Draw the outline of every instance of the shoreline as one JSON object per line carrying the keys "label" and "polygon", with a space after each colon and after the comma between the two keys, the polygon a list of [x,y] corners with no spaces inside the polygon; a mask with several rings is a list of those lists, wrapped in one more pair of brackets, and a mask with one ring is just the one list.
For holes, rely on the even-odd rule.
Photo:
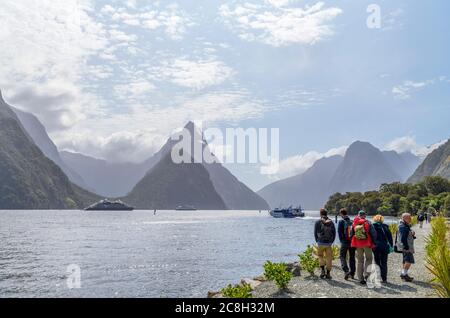
{"label": "shoreline", "polygon": [[[308,272],[302,271],[297,262],[288,264],[289,268],[294,271],[294,276],[290,282],[286,291],[279,291],[274,282],[265,280],[264,275],[252,279],[246,278],[242,279],[241,284],[245,282],[253,287],[252,298],[433,298],[437,297],[430,282],[431,275],[425,266],[425,259],[426,255],[425,246],[425,239],[429,234],[431,230],[431,224],[425,224],[421,230],[418,225],[413,227],[417,237],[415,244],[416,251],[414,255],[416,263],[412,266],[410,272],[412,277],[414,277],[414,281],[410,283],[404,282],[400,277],[400,273],[402,262],[402,255],[397,253],[393,253],[389,255],[388,264],[388,283],[378,288],[370,288],[360,284],[358,280],[353,280],[345,281],[343,272],[340,267],[340,263],[339,259],[333,261],[332,280],[325,280],[318,277],[311,277]],[[208,298],[221,298],[224,296],[219,292],[208,292]],[[316,275],[319,271],[320,270],[316,270]]]}

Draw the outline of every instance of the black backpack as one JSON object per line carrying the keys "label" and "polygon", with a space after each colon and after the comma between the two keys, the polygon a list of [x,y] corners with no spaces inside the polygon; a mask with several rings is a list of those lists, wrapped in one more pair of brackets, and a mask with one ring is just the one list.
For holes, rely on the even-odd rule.
{"label": "black backpack", "polygon": [[320,229],[318,235],[320,241],[325,243],[327,242],[332,243],[333,241],[334,234],[333,223],[331,222],[327,225],[322,222],[320,222]]}

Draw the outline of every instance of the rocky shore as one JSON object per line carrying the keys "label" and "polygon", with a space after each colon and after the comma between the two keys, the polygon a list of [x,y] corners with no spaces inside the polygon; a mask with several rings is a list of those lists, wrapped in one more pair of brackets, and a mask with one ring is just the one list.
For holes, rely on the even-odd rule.
{"label": "rocky shore", "polygon": [[[265,280],[264,276],[258,277],[251,279],[243,279],[240,283],[247,283],[251,285],[253,289],[252,296],[255,298],[421,298],[436,297],[430,282],[431,276],[425,266],[425,259],[426,255],[425,248],[426,243],[425,239],[428,235],[431,229],[431,225],[427,224],[421,230],[418,226],[414,227],[417,238],[415,242],[415,247],[416,251],[415,256],[416,263],[411,268],[410,275],[415,278],[413,282],[409,283],[404,282],[400,277],[400,272],[402,264],[402,255],[394,253],[389,255],[389,261],[388,283],[378,288],[369,288],[361,284],[356,280],[344,281],[344,275],[341,269],[339,260],[334,261],[332,276],[333,280],[324,280],[317,277],[312,277],[306,272],[301,270],[300,266],[296,263],[289,264],[289,269],[293,272],[294,276],[290,283],[286,291],[279,291],[277,287],[273,282]],[[219,293],[209,292],[207,297],[224,297]]]}

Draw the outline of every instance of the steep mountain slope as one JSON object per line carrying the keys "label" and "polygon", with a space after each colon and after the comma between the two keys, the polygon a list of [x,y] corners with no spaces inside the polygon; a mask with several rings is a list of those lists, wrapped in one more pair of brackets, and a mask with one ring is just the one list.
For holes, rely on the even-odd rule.
{"label": "steep mountain slope", "polygon": [[380,150],[366,142],[357,141],[348,148],[343,161],[339,166],[330,182],[329,193],[342,192],[364,192],[370,190],[377,190],[382,183],[388,183],[402,180],[402,178],[393,168]]}
{"label": "steep mountain slope", "polygon": [[440,146],[440,147],[429,154],[422,163],[408,180],[409,183],[416,183],[420,181],[427,176],[441,176],[450,179],[450,138],[446,143]]}
{"label": "steep mountain slope", "polygon": [[140,179],[141,180],[152,165],[129,163],[111,163],[104,160],[91,157],[76,153],[62,151],[60,154],[63,161],[70,167],[82,176],[89,189],[93,189],[94,192],[105,197],[119,197],[127,195]]}
{"label": "steep mountain slope", "polygon": [[265,187],[258,192],[269,204],[273,208],[280,206],[278,205],[286,206],[302,204],[302,207],[306,209],[318,209],[324,205],[330,195],[328,188],[330,181],[336,170],[343,160],[343,156],[331,156],[333,157],[323,158],[317,161],[313,166],[303,173],[286,179],[275,182]]}
{"label": "steep mountain slope", "polygon": [[33,115],[15,108],[11,108],[15,113],[20,121],[22,125],[28,134],[33,140],[35,144],[39,147],[46,157],[50,159],[59,166],[72,182],[83,188],[88,188],[81,176],[72,169],[65,164],[61,158],[56,146],[50,138],[47,133],[45,128],[37,118]]}
{"label": "steep mountain slope", "polygon": [[[99,194],[110,197],[126,196],[140,180],[152,172],[153,167],[170,153],[178,141],[169,138],[161,150],[144,162],[140,164],[124,163],[109,163],[104,160],[95,159],[90,157],[66,152],[62,152],[61,156],[66,163],[81,175],[88,185],[96,190]],[[250,210],[269,209],[268,204],[258,195],[241,182],[227,169],[222,164],[218,163],[210,164],[203,162],[202,164],[207,170],[215,191],[220,195],[225,204],[229,209],[242,210]],[[195,143],[201,144],[204,150],[209,151],[207,144],[204,140],[201,132],[197,131],[194,123],[190,122],[184,127],[190,132],[193,137],[191,141],[191,146]]]}
{"label": "steep mountain slope", "polygon": [[421,162],[421,158],[415,155],[410,152],[397,153],[396,151],[382,151],[385,158],[397,174],[401,177],[401,182],[405,182],[417,168]]}
{"label": "steep mountain slope", "polygon": [[168,154],[153,167],[150,171],[136,186],[124,200],[129,203],[140,209],[174,209],[178,206],[183,205],[190,205],[194,206],[198,209],[221,210],[228,209],[220,196],[215,190],[210,178],[209,173],[203,165],[199,163],[190,163],[174,164],[170,154]]}
{"label": "steep mountain slope", "polygon": [[[266,201],[240,181],[227,169],[222,164],[218,162],[210,164],[210,163],[203,162],[203,164],[209,173],[212,182],[216,191],[222,198],[228,208],[234,210],[266,210],[270,208]],[[214,157],[209,148],[208,144],[204,139],[201,131],[197,129],[194,123],[190,122],[184,127],[193,136],[191,146],[191,151],[196,143],[202,146],[203,153],[208,153],[213,157]],[[174,145],[173,141],[169,141],[165,147],[167,152],[171,150]]]}
{"label": "steep mountain slope", "polygon": [[45,156],[41,150],[34,144],[32,139],[26,132],[16,115],[3,99],[0,91],[0,209],[59,209],[82,208],[92,201],[96,201],[97,197],[71,184],[68,178],[56,164]]}

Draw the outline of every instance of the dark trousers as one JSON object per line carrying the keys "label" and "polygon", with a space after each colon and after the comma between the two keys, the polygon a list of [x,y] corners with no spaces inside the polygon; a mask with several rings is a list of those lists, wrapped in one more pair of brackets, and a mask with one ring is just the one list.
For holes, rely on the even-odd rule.
{"label": "dark trousers", "polygon": [[[341,245],[340,252],[340,256],[341,266],[344,272],[346,273],[350,273],[352,276],[355,275],[356,269],[355,253],[356,249],[351,247],[350,245]],[[349,264],[348,266],[347,259],[347,255],[349,255]]]}
{"label": "dark trousers", "polygon": [[380,267],[381,275],[382,280],[385,281],[387,280],[388,268],[388,254],[386,251],[382,251],[374,250],[374,253],[375,263]]}

